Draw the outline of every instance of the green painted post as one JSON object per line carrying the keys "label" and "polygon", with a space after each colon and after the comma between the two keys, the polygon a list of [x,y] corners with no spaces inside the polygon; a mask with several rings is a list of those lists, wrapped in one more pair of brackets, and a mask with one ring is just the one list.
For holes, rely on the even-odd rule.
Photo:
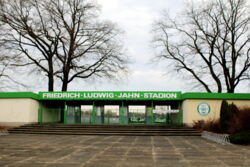
{"label": "green painted post", "polygon": [[121,111],[120,116],[120,124],[125,124],[125,119],[124,116],[125,118],[124,107],[124,102],[122,101]]}
{"label": "green painted post", "polygon": [[152,100],[151,102],[151,112],[150,110],[151,118],[151,124],[154,124],[154,113],[153,115],[154,104]]}
{"label": "green painted post", "polygon": [[67,109],[66,100],[64,103],[64,121],[63,119],[65,125],[66,123],[67,125]]}
{"label": "green painted post", "polygon": [[39,102],[38,116],[38,123],[41,124],[42,124],[43,120],[43,113],[42,106],[42,102]]}
{"label": "green painted post", "polygon": [[180,100],[178,106],[179,111],[178,116],[178,121],[179,123],[177,124],[182,125],[183,125],[183,116],[182,103]]}
{"label": "green painted post", "polygon": [[93,105],[92,112],[91,122],[92,124],[96,124],[96,114],[95,101],[93,101]]}

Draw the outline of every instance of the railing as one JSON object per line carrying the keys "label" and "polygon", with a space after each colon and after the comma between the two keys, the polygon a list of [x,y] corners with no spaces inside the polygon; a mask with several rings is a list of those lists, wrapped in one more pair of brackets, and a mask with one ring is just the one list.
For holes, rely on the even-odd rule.
{"label": "railing", "polygon": [[5,130],[0,130],[0,136],[2,136],[9,135],[9,134],[8,130],[7,130],[3,129]]}
{"label": "railing", "polygon": [[205,130],[202,134],[202,137],[206,139],[211,140],[218,143],[223,144],[231,144],[229,139],[229,135],[227,134],[219,134],[206,131]]}

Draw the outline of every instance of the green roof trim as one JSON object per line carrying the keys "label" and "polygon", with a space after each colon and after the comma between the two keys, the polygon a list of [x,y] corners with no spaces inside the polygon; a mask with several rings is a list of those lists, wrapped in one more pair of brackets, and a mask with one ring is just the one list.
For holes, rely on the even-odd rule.
{"label": "green roof trim", "polygon": [[203,93],[199,92],[183,93],[179,92],[149,91],[76,91],[72,92],[41,92],[37,93],[29,92],[0,92],[0,99],[13,98],[29,98],[37,100],[176,100],[197,99],[213,99],[224,100],[222,99],[229,100],[250,100],[250,93]]}
{"label": "green roof trim", "polygon": [[0,92],[0,99],[7,98],[29,98],[37,100],[39,100],[39,95],[35,93],[31,92]]}
{"label": "green roof trim", "polygon": [[186,93],[182,94],[182,96],[183,100],[188,99],[217,99],[224,100],[222,99],[227,100],[250,100],[250,93]]}

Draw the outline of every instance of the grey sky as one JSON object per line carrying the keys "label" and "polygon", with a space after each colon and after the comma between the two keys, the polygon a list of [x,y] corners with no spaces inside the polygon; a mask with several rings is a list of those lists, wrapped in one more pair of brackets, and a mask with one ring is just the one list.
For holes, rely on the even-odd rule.
{"label": "grey sky", "polygon": [[[193,91],[193,85],[189,84],[185,80],[180,78],[167,69],[166,67],[150,63],[150,61],[153,57],[155,55],[153,47],[151,46],[152,34],[150,33],[153,22],[159,18],[164,10],[166,10],[173,16],[184,8],[184,3],[190,0],[96,0],[101,7],[101,19],[106,19],[116,23],[119,27],[125,31],[124,41],[125,45],[124,46],[127,50],[127,54],[131,57],[132,63],[130,66],[131,73],[126,80],[116,83],[108,81],[84,81],[76,80],[69,85],[68,90],[71,91],[177,91],[188,92]],[[47,91],[47,78],[38,77],[42,74],[38,74],[38,76],[35,80],[32,74],[24,78],[31,86],[25,90],[29,91]],[[249,85],[237,88],[236,92],[249,92],[250,89]],[[23,86],[19,87],[15,86],[15,90],[23,91]],[[61,86],[56,86],[55,91],[60,91]],[[26,72],[18,70],[20,76]],[[191,0],[190,1],[196,2],[199,0]]]}
{"label": "grey sky", "polygon": [[111,84],[108,82],[103,81],[102,83],[98,82],[94,84],[91,82],[84,83],[80,82],[70,85],[69,89],[72,90],[129,90],[140,91],[144,90],[167,91],[181,91],[186,90],[184,85],[176,78],[168,75],[164,76],[165,71],[157,65],[150,64],[150,59],[154,56],[154,51],[150,45],[150,40],[152,39],[152,35],[150,33],[153,21],[159,17],[163,9],[165,9],[172,13],[174,13],[182,9],[184,0],[137,0],[96,0],[101,6],[102,9],[101,16],[102,19],[107,19],[117,23],[119,27],[125,31],[125,48],[127,48],[127,52],[133,62],[130,66],[131,72],[127,80],[120,83],[115,83]]}

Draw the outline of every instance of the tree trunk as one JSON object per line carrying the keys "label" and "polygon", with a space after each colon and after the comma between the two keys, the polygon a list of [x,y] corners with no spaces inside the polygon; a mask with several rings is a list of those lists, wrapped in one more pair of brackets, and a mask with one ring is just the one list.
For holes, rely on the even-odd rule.
{"label": "tree trunk", "polygon": [[54,90],[53,85],[54,87],[54,81],[53,74],[51,75],[50,73],[48,76],[48,91],[53,92]]}
{"label": "tree trunk", "polygon": [[68,83],[68,82],[64,80],[62,86],[62,91],[67,91]]}
{"label": "tree trunk", "polygon": [[69,73],[68,72],[64,72],[64,74],[62,86],[62,91],[67,91],[68,85],[68,77]]}
{"label": "tree trunk", "polygon": [[236,88],[229,88],[228,90],[227,88],[227,93],[234,93],[235,89]]}

